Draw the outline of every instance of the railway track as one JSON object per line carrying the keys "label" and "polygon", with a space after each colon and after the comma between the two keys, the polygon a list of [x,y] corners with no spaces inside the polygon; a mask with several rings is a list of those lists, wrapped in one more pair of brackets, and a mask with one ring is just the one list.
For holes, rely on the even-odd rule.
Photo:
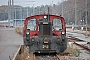
{"label": "railway track", "polygon": [[[22,56],[21,50],[19,49],[18,53],[15,55],[15,58],[13,60],[20,60],[20,59],[18,59],[19,57],[22,58],[21,60],[85,60],[85,59],[82,59],[74,56],[73,57],[68,55],[65,55],[63,54],[63,56],[59,54],[51,54],[52,55],[48,54],[48,55],[46,55],[44,54],[44,55],[41,54],[41,55],[39,54],[38,56],[37,54],[31,54],[29,55],[29,54],[26,55],[26,53],[23,54]],[[78,46],[80,45],[81,48],[83,48],[85,50],[90,52],[90,47],[86,46],[86,45],[81,45],[81,44],[76,43],[78,41],[78,42],[85,42],[86,41],[80,40],[80,39],[71,36],[70,37],[68,40],[69,40],[69,42],[75,42],[73,44],[77,45]],[[87,42],[87,44],[89,44],[90,45],[90,42]],[[31,57],[30,55],[32,55]],[[22,58],[23,56],[24,58]],[[28,53],[30,53],[28,52]],[[25,54],[25,56],[24,55]],[[87,48],[86,47],[87,47]],[[21,56],[20,55],[21,55]]]}
{"label": "railway track", "polygon": [[[53,53],[55,54],[34,54],[27,52],[31,55],[33,56],[31,56],[27,55],[29,56],[25,55],[28,57],[24,57],[23,60],[26,60],[24,59],[28,60],[61,60],[60,57],[60,55],[58,54]],[[21,45],[15,53],[12,59],[11,57],[10,60],[17,60],[21,59],[22,60],[21,58],[23,57],[19,56],[23,54],[21,51]],[[24,52],[24,54],[25,54],[25,53]],[[29,59],[29,58],[30,58],[31,59]]]}
{"label": "railway track", "polygon": [[[79,51],[77,56],[83,57],[85,60],[90,60],[90,42],[83,40],[77,38],[73,36],[71,36],[68,38],[68,42],[71,42],[74,46],[74,47],[78,48]],[[75,54],[76,56],[76,53]]]}
{"label": "railway track", "polygon": [[[69,41],[74,43],[72,44],[74,44],[80,47],[89,52],[90,52],[90,42],[87,42],[83,40],[70,36],[72,37],[68,39],[70,40]],[[86,44],[80,44],[81,42],[84,43]]]}
{"label": "railway track", "polygon": [[41,55],[43,54],[39,55],[41,54],[37,55],[38,54],[35,55],[34,53],[34,60],[61,60],[60,57],[60,55],[56,54],[45,54]]}
{"label": "railway track", "polygon": [[21,53],[21,49],[19,49],[16,54],[15,56],[14,54],[14,58],[11,60],[81,60],[79,59],[83,60],[81,58],[73,56],[69,56],[69,54],[61,53],[63,54],[35,54],[27,52]]}
{"label": "railway track", "polygon": [[56,55],[38,55],[40,56],[34,55],[34,59],[32,60],[86,60],[79,57],[69,56],[67,55],[63,56],[59,54],[54,54]]}
{"label": "railway track", "polygon": [[[79,44],[74,42],[74,44],[84,49],[89,52],[90,52],[90,48],[87,46]],[[89,43],[89,45],[90,45],[90,44]]]}
{"label": "railway track", "polygon": [[[12,60],[19,60],[21,58],[21,60],[23,59],[23,60],[65,60],[65,59],[68,60],[71,59],[71,60],[76,60],[77,59],[77,60],[80,60],[81,59],[82,60],[81,58],[80,59],[74,56],[72,57],[72,56],[69,56],[69,54],[46,54],[46,55],[45,54],[42,54],[40,55],[40,54],[33,54],[28,52],[27,53],[21,53],[21,48],[19,48],[19,49],[14,57]],[[74,44],[84,49],[85,50],[89,52],[90,52],[90,46],[89,47],[87,46],[88,48],[86,48],[86,45],[81,45],[81,44],[75,43],[75,41],[74,42],[73,44]],[[80,40],[74,37],[71,37],[72,42],[74,40],[82,42],[82,40]],[[86,43],[90,45],[90,42]],[[84,40],[83,42],[85,42]],[[24,56],[24,54],[26,55]],[[30,55],[32,55],[31,57]],[[69,39],[70,40],[70,38]],[[74,39],[72,40],[72,39]],[[29,55],[29,54],[31,54]],[[71,41],[70,41],[71,42]],[[28,54],[29,53],[29,54]],[[26,54],[27,54],[27,55]],[[21,56],[20,55],[21,55]],[[79,56],[79,55],[78,55]],[[24,58],[23,58],[24,57]],[[18,58],[19,58],[19,59]],[[84,59],[83,60],[84,60]]]}

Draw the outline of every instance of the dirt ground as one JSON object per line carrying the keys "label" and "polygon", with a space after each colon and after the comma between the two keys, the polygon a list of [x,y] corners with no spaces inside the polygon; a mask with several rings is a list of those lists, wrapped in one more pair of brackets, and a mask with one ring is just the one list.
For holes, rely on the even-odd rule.
{"label": "dirt ground", "polygon": [[31,53],[29,52],[27,47],[25,45],[24,50],[24,52],[19,55],[18,54],[17,60],[33,60],[33,53]]}
{"label": "dirt ground", "polygon": [[[79,50],[78,49],[74,47],[68,46],[66,50],[62,53],[58,54],[60,55],[60,59],[63,60],[85,60],[83,58],[79,57]],[[16,60],[33,60],[33,55],[34,57],[33,53],[32,53],[28,51],[28,47],[25,46],[24,48],[24,52],[20,54],[17,58],[19,58]]]}
{"label": "dirt ground", "polygon": [[[80,52],[77,48],[72,45],[68,45],[66,50],[62,53],[59,54],[61,59],[62,60],[86,60],[80,57],[79,56]],[[20,54],[17,58],[17,60],[33,60],[33,53],[29,52],[27,47],[24,47],[24,52]],[[21,32],[22,28],[20,27],[18,27],[14,30],[21,35],[22,35],[22,30]]]}

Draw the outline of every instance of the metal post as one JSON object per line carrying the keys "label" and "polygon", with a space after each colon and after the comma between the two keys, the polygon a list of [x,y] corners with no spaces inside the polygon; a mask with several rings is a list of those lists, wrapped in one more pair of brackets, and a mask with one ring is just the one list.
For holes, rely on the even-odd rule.
{"label": "metal post", "polygon": [[63,0],[62,1],[62,18],[63,16]]}
{"label": "metal post", "polygon": [[12,23],[14,27],[14,0],[12,0],[12,18],[13,22]]}
{"label": "metal post", "polygon": [[11,17],[11,0],[8,0],[8,27],[10,27],[10,23]]}
{"label": "metal post", "polygon": [[28,16],[28,6],[27,8],[27,18]]}
{"label": "metal post", "polygon": [[77,11],[76,4],[76,0],[75,1],[75,27],[77,24]]}
{"label": "metal post", "polygon": [[39,8],[39,15],[40,13],[40,6]]}
{"label": "metal post", "polygon": [[69,24],[69,16],[68,18],[68,26]]}
{"label": "metal post", "polygon": [[21,27],[22,25],[22,7],[20,8],[21,10]]}
{"label": "metal post", "polygon": [[[83,20],[83,19],[81,19],[81,9],[80,9],[80,22],[81,22],[81,20]],[[79,22],[78,22],[79,23]],[[79,24],[80,25],[80,24]]]}
{"label": "metal post", "polygon": [[16,8],[15,10],[15,28],[16,26]]}
{"label": "metal post", "polygon": [[34,3],[33,5],[33,16],[34,14]]}
{"label": "metal post", "polygon": [[84,27],[84,18],[83,20],[83,29]]}
{"label": "metal post", "polygon": [[86,1],[86,37],[87,35],[87,0]]}
{"label": "metal post", "polygon": [[52,3],[52,14],[54,14],[53,7],[53,0]]}

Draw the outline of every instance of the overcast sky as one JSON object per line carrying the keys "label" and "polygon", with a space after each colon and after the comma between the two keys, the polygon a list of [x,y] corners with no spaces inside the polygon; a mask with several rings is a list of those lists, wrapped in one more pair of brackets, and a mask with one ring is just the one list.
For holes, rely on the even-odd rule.
{"label": "overcast sky", "polygon": [[[17,4],[24,6],[24,5],[27,6],[25,5],[29,6],[33,6],[34,3],[34,6],[47,5],[45,4],[49,5],[53,3],[53,4],[57,4],[58,1],[61,2],[59,1],[63,1],[61,0],[14,0],[14,5],[19,5]],[[8,5],[8,0],[0,0],[0,6],[3,5]],[[29,2],[31,1],[36,1],[34,2]],[[53,2],[52,3],[52,1],[53,1]]]}

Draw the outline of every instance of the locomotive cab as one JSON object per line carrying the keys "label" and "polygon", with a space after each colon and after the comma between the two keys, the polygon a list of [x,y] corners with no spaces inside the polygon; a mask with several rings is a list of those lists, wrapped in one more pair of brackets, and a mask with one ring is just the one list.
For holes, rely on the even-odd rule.
{"label": "locomotive cab", "polygon": [[[64,18],[60,16],[52,15],[44,14],[40,14],[42,15],[38,15],[27,17],[25,21],[24,22],[24,36],[23,34],[24,45],[28,46],[29,47],[29,51],[35,53],[60,53],[64,51],[65,49],[66,51],[67,46],[66,31],[66,27],[65,23],[66,25]],[[31,19],[36,19],[33,24],[36,24],[34,25],[30,24],[34,27],[33,28],[30,26],[32,28],[28,28],[28,24],[32,22],[30,22],[28,23],[29,20],[33,20]],[[43,19],[40,19],[41,18]]]}

